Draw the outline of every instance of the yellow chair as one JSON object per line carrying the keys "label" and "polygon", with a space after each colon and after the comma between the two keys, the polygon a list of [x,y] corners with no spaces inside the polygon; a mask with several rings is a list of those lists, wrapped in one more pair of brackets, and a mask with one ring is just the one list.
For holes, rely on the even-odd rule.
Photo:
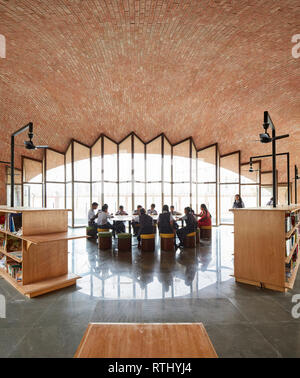
{"label": "yellow chair", "polygon": [[161,250],[168,251],[174,251],[174,233],[170,234],[160,234],[160,236]]}
{"label": "yellow chair", "polygon": [[200,238],[203,239],[211,240],[212,230],[212,226],[201,226],[200,229]]}
{"label": "yellow chair", "polygon": [[154,252],[155,248],[155,234],[141,234],[141,251],[146,252]]}
{"label": "yellow chair", "polygon": [[192,233],[187,234],[184,241],[184,246],[187,248],[195,248],[196,246],[196,232],[192,232]]}

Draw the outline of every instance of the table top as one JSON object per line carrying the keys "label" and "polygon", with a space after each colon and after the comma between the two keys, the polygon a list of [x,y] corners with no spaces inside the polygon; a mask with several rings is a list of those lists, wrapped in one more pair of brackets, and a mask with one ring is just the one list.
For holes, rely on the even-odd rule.
{"label": "table top", "polygon": [[216,358],[217,355],[202,323],[90,323],[83,337],[74,357],[79,358]]}
{"label": "table top", "polygon": [[[110,218],[111,221],[130,221],[135,220],[133,219],[137,216],[133,215],[114,215],[113,218]],[[157,214],[156,216],[152,216],[153,219],[155,220],[159,219],[158,218]]]}

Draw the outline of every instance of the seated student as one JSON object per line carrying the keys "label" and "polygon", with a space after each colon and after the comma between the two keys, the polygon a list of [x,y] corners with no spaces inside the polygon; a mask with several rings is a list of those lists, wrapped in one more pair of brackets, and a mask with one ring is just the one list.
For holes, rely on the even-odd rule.
{"label": "seated student", "polygon": [[207,208],[205,204],[201,204],[201,211],[199,215],[197,215],[201,218],[198,221],[198,226],[199,228],[202,226],[211,226],[212,222],[211,223],[211,218],[212,218],[210,213]]}
{"label": "seated student", "polygon": [[191,212],[191,211],[190,207],[186,207],[184,210],[185,215],[182,218],[182,220],[184,220],[186,224],[186,226],[181,228],[177,230],[177,235],[180,241],[180,245],[179,243],[178,247],[183,247],[184,245],[184,241],[187,234],[191,233],[196,231],[197,227],[197,223],[195,219],[195,218]]}
{"label": "seated student", "polygon": [[113,230],[113,234],[115,232],[115,228],[109,221],[108,223],[108,219],[113,218],[113,215],[109,214],[108,211],[108,205],[106,204],[104,204],[101,211],[99,211],[98,216],[97,222],[98,228],[105,229],[109,230],[109,229]]}
{"label": "seated student", "polygon": [[175,232],[174,227],[174,219],[171,213],[170,213],[168,205],[164,205],[162,209],[162,213],[159,216],[158,220],[158,224],[159,232],[163,234],[170,234]]}
{"label": "seated student", "polygon": [[143,234],[153,234],[153,220],[151,216],[147,215],[145,209],[142,208],[140,211],[139,222],[140,225],[138,233],[138,238],[137,236],[138,242],[138,248],[141,248],[141,242],[140,244],[141,239],[140,235]]}
{"label": "seated student", "polygon": [[[116,232],[119,233],[124,233],[125,231],[125,222],[121,221],[117,221],[115,222]],[[120,205],[118,210],[115,215],[127,215],[129,214],[125,211],[124,210],[124,206]]]}
{"label": "seated student", "polygon": [[96,211],[98,207],[98,203],[97,202],[93,202],[91,208],[88,212],[88,225],[89,227],[93,227],[92,235],[90,236],[96,237],[97,235],[97,225],[95,221],[95,220],[98,216],[98,213],[95,214],[95,209]]}
{"label": "seated student", "polygon": [[245,206],[243,201],[240,195],[238,194],[235,195],[235,200],[233,204],[232,208],[245,208]]}
{"label": "seated student", "polygon": [[176,209],[174,207],[172,204],[170,207],[170,211],[173,216],[180,216],[183,215],[179,212],[174,210]]}
{"label": "seated student", "polygon": [[179,226],[175,219],[176,216],[180,216],[183,215],[179,212],[175,211],[173,204],[171,207],[170,205],[170,211],[172,215],[174,218],[174,228],[177,229],[179,228]]}
{"label": "seated student", "polygon": [[134,236],[137,236],[139,227],[139,221],[140,211],[142,208],[142,206],[140,205],[138,205],[136,210],[133,211],[133,216],[132,225],[134,232]]}
{"label": "seated student", "polygon": [[158,215],[157,211],[155,209],[155,204],[151,204],[151,208],[149,210],[148,208],[147,214],[150,215]]}

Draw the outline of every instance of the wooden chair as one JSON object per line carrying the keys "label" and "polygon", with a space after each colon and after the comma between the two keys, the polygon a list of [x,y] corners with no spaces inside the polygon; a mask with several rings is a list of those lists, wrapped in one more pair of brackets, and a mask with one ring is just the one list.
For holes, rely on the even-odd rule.
{"label": "wooden chair", "polygon": [[118,235],[118,251],[120,252],[124,252],[131,251],[132,245],[132,235],[129,233],[121,233],[119,234]]}
{"label": "wooden chair", "polygon": [[155,250],[155,234],[141,234],[141,251],[144,252],[154,252]]}
{"label": "wooden chair", "polygon": [[174,235],[173,233],[171,234],[160,234],[160,240],[161,250],[166,251],[174,251]]}
{"label": "wooden chair", "polygon": [[104,231],[106,232],[99,232],[98,235],[98,248],[102,250],[107,250],[112,248],[112,234],[111,232],[107,232],[107,230]]}
{"label": "wooden chair", "polygon": [[187,234],[184,240],[184,247],[189,248],[195,248],[196,246],[196,232],[192,232],[192,233]]}
{"label": "wooden chair", "polygon": [[212,226],[201,226],[200,231],[200,238],[202,239],[211,240],[212,232]]}

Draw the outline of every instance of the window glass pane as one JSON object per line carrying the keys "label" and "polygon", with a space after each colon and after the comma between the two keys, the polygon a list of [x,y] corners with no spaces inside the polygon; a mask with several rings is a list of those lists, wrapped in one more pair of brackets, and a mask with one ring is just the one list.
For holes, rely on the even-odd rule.
{"label": "window glass pane", "polygon": [[90,202],[97,202],[99,205],[99,209],[102,205],[102,201],[101,192],[102,187],[101,182],[97,182],[92,184],[92,201]]}
{"label": "window glass pane", "polygon": [[[22,171],[18,169],[15,168],[14,171],[14,183],[17,184],[21,184],[22,182]],[[10,167],[6,167],[6,184],[10,184],[11,182],[11,172]]]}
{"label": "window glass pane", "polygon": [[272,186],[262,186],[261,189],[261,206],[263,207],[267,206],[267,204],[273,196],[273,191]]}
{"label": "window glass pane", "polygon": [[[22,205],[22,186],[20,185],[15,185],[14,188],[14,205],[17,207]],[[11,187],[12,186],[8,185],[6,186],[7,200],[7,205],[10,205],[11,197],[10,199]]]}
{"label": "window glass pane", "polygon": [[92,148],[92,181],[100,181],[102,180],[101,171],[102,167],[101,166],[102,155],[101,154],[101,139],[102,141],[101,137],[95,144]]}
{"label": "window glass pane", "polygon": [[156,210],[159,212],[162,207],[162,191],[161,184],[159,183],[148,183],[147,186],[147,209],[150,209],[150,206],[153,202],[156,206]]}
{"label": "window glass pane", "polygon": [[181,183],[179,184],[173,184],[173,205],[175,206],[175,210],[180,212],[183,213],[185,207],[190,206],[190,184],[188,183]]}
{"label": "window glass pane", "polygon": [[202,150],[197,152],[198,160],[198,182],[215,182],[216,180],[216,146],[211,146],[213,147],[206,148]]}
{"label": "window glass pane", "polygon": [[47,206],[47,208],[59,208],[63,209],[65,206],[65,186],[64,184],[56,183],[47,183],[46,186]]}
{"label": "window glass pane", "polygon": [[234,201],[234,199],[235,195],[239,193],[239,185],[235,184],[227,184],[229,185],[223,184],[225,185],[220,185],[220,219],[221,223],[233,223],[233,213],[228,210],[232,208]]}
{"label": "window glass pane", "polygon": [[267,173],[262,172],[261,175],[261,185],[272,185],[272,172],[265,172]]}
{"label": "window glass pane", "polygon": [[119,186],[119,204],[124,206],[124,210],[128,213],[131,213],[132,211],[132,184],[130,183],[120,183]]}
{"label": "window glass pane", "polygon": [[216,225],[216,184],[198,184],[198,213],[200,212],[200,208],[201,204],[205,204],[207,207],[212,216],[212,224]]}
{"label": "window glass pane", "polygon": [[288,186],[286,185],[281,185],[279,186],[278,187],[278,204],[281,205],[288,205]]}
{"label": "window glass pane", "polygon": [[130,136],[124,140],[119,146],[119,181],[131,181],[132,179],[132,165],[131,167],[132,159],[132,149],[131,136]]}
{"label": "window glass pane", "polygon": [[158,137],[153,141],[146,146],[147,162],[147,177],[146,179],[148,182],[153,181],[161,181],[162,179],[161,175],[162,157],[162,146],[161,137]]}
{"label": "window glass pane", "polygon": [[242,185],[241,188],[241,196],[243,201],[245,205],[245,207],[258,207],[259,205],[259,186],[257,185]]}
{"label": "window glass pane", "polygon": [[115,183],[118,179],[117,172],[117,144],[113,142],[109,139],[105,137],[104,138],[104,180],[107,181],[115,181]]}
{"label": "window glass pane", "polygon": [[260,174],[259,170],[260,164],[258,163],[253,163],[252,168],[253,166],[253,172],[249,172],[250,165],[249,164],[245,164],[241,165],[241,183],[244,184],[250,184],[259,183],[259,178]]}
{"label": "window glass pane", "polygon": [[220,158],[220,182],[223,183],[230,183],[239,182],[239,155],[240,154],[237,153],[223,157]]}
{"label": "window glass pane", "polygon": [[42,185],[40,184],[25,184],[23,185],[24,195],[24,207],[41,208],[42,206]]}
{"label": "window glass pane", "polygon": [[163,192],[164,196],[164,204],[166,204],[170,207],[172,205],[171,196],[171,185],[172,184],[164,182],[166,183],[164,183],[164,188]]}
{"label": "window glass pane", "polygon": [[46,151],[46,181],[60,182],[64,182],[65,180],[64,165],[64,155],[48,149]]}
{"label": "window glass pane", "polygon": [[141,181],[141,182],[145,181],[145,151],[144,153],[145,145],[136,137],[134,137],[134,180],[137,181]]}
{"label": "window glass pane", "polygon": [[88,211],[90,207],[90,184],[86,183],[74,183],[74,225],[77,226],[82,226],[87,224],[87,217]]}
{"label": "window glass pane", "polygon": [[72,168],[71,159],[72,161],[71,154],[71,145],[70,145],[67,150],[66,155],[66,180],[67,182],[72,181]]}
{"label": "window glass pane", "polygon": [[177,145],[173,147],[173,181],[176,182],[186,182],[190,180],[190,160],[189,156],[190,146],[190,141],[188,140],[184,142]]}
{"label": "window glass pane", "polygon": [[172,148],[170,144],[167,140],[168,139],[164,138],[164,181],[167,182],[171,182],[171,150]]}
{"label": "window glass pane", "polygon": [[[66,208],[68,209],[72,209],[72,185],[71,183],[67,183],[66,186]],[[71,228],[72,226],[72,212],[70,211],[68,211],[68,224]]]}
{"label": "window glass pane", "polygon": [[145,184],[143,183],[134,183],[134,208],[136,209],[137,206],[140,205],[143,207],[145,207]]}
{"label": "window glass pane", "polygon": [[192,204],[192,208],[196,213],[198,212],[197,203],[197,184],[192,184],[192,201],[191,206]]}
{"label": "window glass pane", "polygon": [[105,202],[108,206],[109,207],[108,210],[109,213],[114,213],[117,211],[118,207],[118,200],[117,196],[118,184],[116,183],[104,183],[104,204]]}
{"label": "window glass pane", "polygon": [[36,183],[42,183],[42,162],[33,160],[32,159],[24,158],[23,163],[23,182]]}
{"label": "window glass pane", "polygon": [[76,142],[74,142],[74,181],[90,181],[90,148],[87,147],[80,144]]}
{"label": "window glass pane", "polygon": [[197,168],[196,170],[197,155],[196,150],[193,144],[192,145],[192,179],[191,177],[192,182],[196,183],[197,181]]}

